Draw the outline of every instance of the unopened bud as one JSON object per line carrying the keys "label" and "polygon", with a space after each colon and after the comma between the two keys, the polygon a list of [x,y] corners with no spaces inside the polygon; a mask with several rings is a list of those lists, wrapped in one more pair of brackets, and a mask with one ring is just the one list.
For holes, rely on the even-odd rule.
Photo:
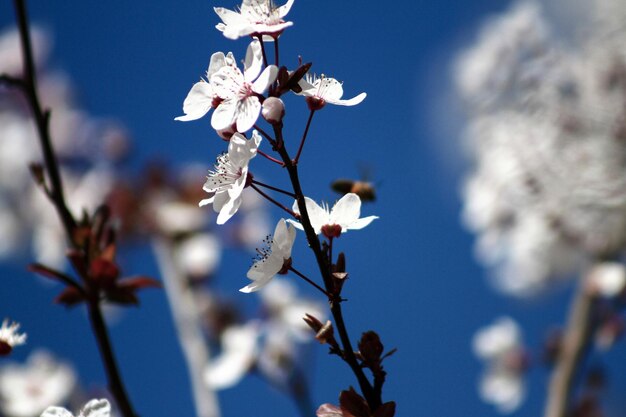
{"label": "unopened bud", "polygon": [[277,124],[281,122],[285,114],[285,108],[284,104],[280,98],[274,97],[270,97],[263,101],[262,108],[262,115],[265,120],[272,125]]}
{"label": "unopened bud", "polygon": [[43,185],[45,180],[44,175],[44,170],[43,166],[39,163],[31,163],[29,166],[30,171],[33,178],[38,185]]}
{"label": "unopened bud", "polygon": [[322,324],[320,320],[313,316],[307,313],[303,318],[303,319],[308,326],[316,333],[320,331],[324,325]]}
{"label": "unopened bud", "polygon": [[334,330],[331,322],[332,321],[328,320],[317,333],[315,337],[321,344],[331,343],[335,340],[334,335]]}

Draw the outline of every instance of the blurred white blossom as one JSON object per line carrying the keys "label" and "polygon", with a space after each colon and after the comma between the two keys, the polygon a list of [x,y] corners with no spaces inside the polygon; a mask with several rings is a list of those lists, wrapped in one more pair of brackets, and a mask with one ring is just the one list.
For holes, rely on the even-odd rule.
{"label": "blurred white blossom", "polygon": [[248,35],[273,35],[263,37],[264,40],[272,40],[274,35],[276,37],[286,28],[293,25],[293,22],[284,21],[284,17],[288,14],[295,0],[289,0],[283,5],[278,7],[274,4],[274,0],[244,0],[237,11],[233,11],[220,7],[213,8],[217,15],[222,19],[222,23],[216,24],[217,29],[224,33],[224,36],[230,39],[237,39],[240,37]]}
{"label": "blurred white blossom", "polygon": [[74,370],[68,365],[58,361],[50,354],[44,351],[35,351],[29,357],[25,364],[10,363],[0,367],[0,407],[3,415],[14,417],[37,417],[48,407],[52,404],[64,404],[76,385],[76,376]]}
{"label": "blurred white blossom", "polygon": [[608,0],[591,1],[592,12],[578,42],[565,44],[539,4],[531,1],[519,2],[503,15],[490,21],[484,28],[476,44],[461,54],[455,67],[458,93],[467,105],[469,119],[466,134],[474,162],[474,168],[466,180],[463,192],[465,201],[463,217],[466,226],[478,234],[477,255],[487,265],[493,267],[496,286],[506,292],[518,295],[530,295],[546,287],[551,279],[570,276],[595,258],[622,255],[626,241],[626,148],[626,56],[623,46],[626,39],[626,9],[622,3]]}
{"label": "blurred white blossom", "polygon": [[526,390],[523,375],[526,365],[525,355],[522,343],[521,332],[517,323],[508,317],[501,317],[491,325],[481,329],[474,335],[473,346],[474,353],[486,362],[486,368],[481,377],[479,384],[479,394],[484,401],[494,405],[501,413],[509,413],[515,411],[521,404],[525,396]]}

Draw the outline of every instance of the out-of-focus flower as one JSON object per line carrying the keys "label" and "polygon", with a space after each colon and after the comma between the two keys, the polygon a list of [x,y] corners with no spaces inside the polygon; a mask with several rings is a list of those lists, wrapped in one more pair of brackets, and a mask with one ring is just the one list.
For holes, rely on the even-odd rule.
{"label": "out-of-focus flower", "polygon": [[220,339],[221,341],[222,351],[220,355],[211,361],[205,371],[205,381],[211,388],[216,390],[229,388],[239,382],[251,368],[255,361],[258,353],[258,340],[260,335],[258,323],[252,322],[246,325],[240,326],[231,326],[223,332]]}
{"label": "out-of-focus flower", "polygon": [[626,29],[623,24],[624,9],[610,1],[593,3],[583,35],[565,47],[537,2],[522,2],[488,24],[475,45],[460,56],[456,69],[458,93],[468,107],[469,121],[466,132],[475,164],[465,183],[463,219],[467,226],[478,234],[477,250],[479,258],[495,271],[497,287],[514,295],[531,295],[544,288],[555,278],[572,276],[598,259],[622,255],[626,246],[626,180],[622,174],[626,168],[626,150],[622,142],[626,135],[625,113],[626,57],[621,48],[626,37]]}
{"label": "out-of-focus flower", "polygon": [[[331,210],[325,203],[321,207],[313,200],[307,197],[305,199],[307,210],[311,224],[316,234],[323,233],[327,238],[337,237],[351,229],[356,230],[364,228],[379,217],[371,216],[360,218],[361,201],[357,194],[352,193],[348,193],[335,203]],[[297,229],[303,230],[301,223],[291,220],[287,220],[294,225]],[[296,200],[293,205],[293,212],[300,214],[298,205]]]}
{"label": "out-of-focus flower", "polygon": [[278,7],[274,4],[274,0],[244,0],[238,12],[219,7],[214,8],[215,11],[222,20],[223,23],[219,23],[216,28],[224,33],[224,36],[230,39],[236,39],[243,36],[250,35],[268,35],[267,40],[275,38],[285,29],[294,23],[284,21],[283,18],[287,15],[293,4],[294,0],[289,0],[282,6]]}
{"label": "out-of-focus flower", "polygon": [[233,56],[230,52],[226,55],[220,51],[212,55],[208,69],[206,73],[206,80],[202,80],[194,84],[188,94],[183,104],[183,111],[186,115],[177,117],[174,120],[183,121],[189,121],[198,119],[204,116],[212,108],[216,108],[221,100],[216,93],[214,88],[211,83],[212,76],[220,69],[225,66],[237,67]]}
{"label": "out-of-focus flower", "polygon": [[188,276],[195,277],[202,277],[211,275],[218,266],[221,256],[221,246],[220,239],[216,236],[210,233],[199,233],[181,242],[175,253],[177,258],[177,263]]}
{"label": "out-of-focus flower", "polygon": [[340,99],[343,95],[343,90],[342,83],[333,78],[322,75],[318,77],[306,74],[304,78],[299,81],[299,85],[302,91],[296,94],[306,96],[308,105],[311,110],[319,110],[324,107],[326,103],[345,106],[353,106],[362,102],[366,97],[366,93],[361,93],[350,99]]}
{"label": "out-of-focus flower", "polygon": [[588,275],[589,279],[588,285],[589,285],[592,292],[605,297],[614,297],[620,294],[624,289],[626,285],[626,270],[623,264],[616,262],[604,262],[595,265]]}
{"label": "out-of-focus flower", "polygon": [[[20,75],[23,69],[22,54],[19,33],[17,29],[13,28],[3,31],[0,35],[0,74],[6,74],[12,76],[16,76]],[[39,66],[44,64],[48,54],[50,40],[43,31],[36,27],[30,27],[30,35],[35,64]]]}
{"label": "out-of-focus flower", "polygon": [[72,368],[67,364],[59,362],[48,353],[43,351],[35,351],[29,357],[25,364],[8,364],[0,368],[0,405],[3,415],[15,417],[33,417],[38,416],[51,404],[64,404],[76,385],[76,376]]}
{"label": "out-of-focus flower", "polygon": [[273,238],[267,242],[270,247],[267,249],[260,250],[260,259],[255,262],[247,273],[247,277],[254,282],[239,290],[242,292],[247,293],[257,291],[270,282],[275,275],[287,270],[285,267],[289,262],[294,241],[295,241],[295,228],[287,224],[283,218],[278,223],[275,229]]}
{"label": "out-of-focus flower", "polygon": [[[90,401],[82,408],[77,417],[110,417],[111,413],[111,407],[109,401],[105,399],[94,399]],[[73,414],[66,409],[61,407],[53,406],[47,408],[41,415],[41,417],[73,417]]]}
{"label": "out-of-focus flower", "polygon": [[523,377],[526,366],[526,358],[522,344],[521,333],[518,325],[510,317],[501,317],[491,325],[479,330],[474,337],[473,342],[474,353],[486,362],[487,369],[482,375],[479,385],[479,394],[484,401],[494,405],[501,413],[510,413],[517,409],[521,404],[525,396],[525,383]]}
{"label": "out-of-focus flower", "polygon": [[20,329],[20,324],[16,322],[10,322],[9,319],[4,319],[0,328],[0,356],[7,355],[12,351],[15,346],[21,345],[26,343],[26,339],[27,337],[26,333],[18,333],[19,327]]}
{"label": "out-of-focus flower", "polygon": [[248,162],[256,156],[257,149],[262,139],[257,132],[253,130],[252,139],[247,139],[239,133],[233,135],[229,143],[228,153],[219,156],[214,171],[211,171],[203,188],[206,192],[214,194],[210,198],[202,200],[198,205],[203,206],[212,203],[214,211],[218,213],[217,224],[223,224],[236,213],[242,201],[241,194],[245,186],[248,175]]}
{"label": "out-of-focus flower", "polygon": [[215,93],[222,100],[214,112],[211,122],[212,127],[216,130],[226,129],[235,124],[238,132],[245,132],[252,128],[258,118],[262,106],[258,96],[264,93],[277,77],[278,69],[275,65],[269,65],[261,72],[263,65],[262,50],[258,40],[254,40],[248,47],[244,64],[244,73],[238,67],[228,65],[224,66],[213,75],[210,80]]}

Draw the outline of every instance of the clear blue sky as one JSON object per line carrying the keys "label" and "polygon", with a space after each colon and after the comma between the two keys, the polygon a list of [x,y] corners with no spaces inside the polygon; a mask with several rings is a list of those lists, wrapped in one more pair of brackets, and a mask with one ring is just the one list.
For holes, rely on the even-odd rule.
{"label": "clear blue sky", "polygon": [[[380,182],[378,202],[365,208],[365,215],[376,214],[381,218],[363,231],[348,234],[340,243],[349,255],[351,277],[345,311],[353,339],[369,328],[379,331],[387,347],[397,347],[399,352],[387,361],[388,379],[383,398],[398,401],[398,416],[434,416],[457,417],[496,415],[491,407],[480,402],[475,387],[482,366],[469,351],[472,332],[505,313],[521,321],[528,341],[537,345],[548,325],[563,319],[567,294],[560,291],[527,305],[494,294],[486,283],[484,270],[472,259],[472,237],[462,229],[459,219],[458,178],[447,167],[441,149],[459,153],[456,138],[442,135],[432,122],[433,114],[451,126],[458,124],[455,112],[439,105],[449,88],[449,61],[459,47],[473,38],[478,24],[487,15],[507,8],[503,0],[478,0],[474,2],[406,0],[394,2],[364,1],[296,0],[289,17],[295,23],[280,40],[283,61],[294,64],[299,54],[314,64],[312,70],[343,80],[346,97],[365,91],[369,96],[359,107],[325,109],[315,118],[302,167],[303,186],[316,200],[334,198],[327,185],[337,176],[358,177],[360,162],[372,166],[374,179]],[[147,1],[65,2],[30,2],[31,20],[48,28],[55,38],[52,62],[69,73],[80,90],[83,104],[91,114],[119,118],[134,135],[138,162],[160,154],[177,162],[192,160],[209,165],[225,145],[212,132],[207,118],[191,123],[175,122],[187,90],[205,70],[212,52],[230,50],[242,58],[247,43],[229,41],[213,28],[218,21],[212,6],[235,7],[234,0]],[[111,332],[131,396],[140,414],[146,417],[190,416],[194,413],[184,367],[162,292],[145,292],[141,308],[129,310]],[[98,354],[84,314],[78,310],[66,311],[51,304],[54,292],[23,272],[24,259],[0,268],[5,284],[0,294],[0,313],[19,317],[30,334],[28,347],[15,353],[23,358],[31,348],[42,345],[75,362],[86,384],[104,383]],[[221,394],[224,416],[288,416],[297,414],[288,399],[251,378],[239,386]],[[345,367],[318,346],[312,384],[315,403],[336,402],[339,391],[356,382]],[[221,280],[231,279],[234,297],[244,297],[235,291],[244,284],[249,257],[233,257],[222,267]],[[543,371],[532,371],[530,399],[517,415],[538,415],[543,401]],[[148,250],[138,248],[125,257],[127,270],[157,275]],[[305,105],[293,99],[288,105],[288,122],[296,133],[302,130]],[[0,5],[0,26],[12,22],[12,12],[8,1]]]}

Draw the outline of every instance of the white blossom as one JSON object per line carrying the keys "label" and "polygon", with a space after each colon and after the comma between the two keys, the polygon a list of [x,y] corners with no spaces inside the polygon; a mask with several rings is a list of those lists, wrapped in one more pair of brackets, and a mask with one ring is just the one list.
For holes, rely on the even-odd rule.
{"label": "white blossom", "polygon": [[254,40],[248,47],[244,64],[244,73],[238,67],[228,65],[224,66],[213,75],[210,80],[215,94],[222,100],[213,113],[211,124],[216,131],[226,129],[235,124],[238,132],[245,132],[253,127],[261,111],[262,104],[259,98],[276,79],[279,69],[274,65],[269,65],[262,71],[263,62],[261,46],[259,40]]}
{"label": "white blossom", "polygon": [[321,109],[327,103],[345,106],[353,106],[362,102],[368,96],[363,92],[350,99],[340,99],[343,95],[343,90],[342,83],[333,78],[322,75],[318,77],[306,74],[304,78],[299,81],[299,85],[303,90],[297,94],[316,100],[315,109]]}
{"label": "white blossom", "polygon": [[260,259],[255,262],[247,273],[247,277],[254,282],[242,288],[239,291],[246,293],[257,291],[262,287],[269,283],[273,277],[284,269],[285,264],[291,257],[291,253],[296,234],[293,226],[287,225],[285,220],[281,219],[278,223],[275,229],[273,238],[268,243],[270,247],[260,251]]}
{"label": "white blossom", "polygon": [[626,285],[626,270],[623,264],[616,262],[602,262],[594,266],[588,274],[588,284],[591,288],[592,292],[596,293],[604,297],[614,297],[620,294],[624,289]]}
{"label": "white blossom", "polygon": [[520,2],[500,17],[491,20],[482,32],[476,44],[460,55],[456,68],[458,93],[467,105],[469,120],[465,133],[475,165],[465,181],[463,221],[478,235],[477,246],[478,257],[494,271],[496,286],[506,292],[522,296],[535,294],[557,278],[572,276],[599,258],[623,255],[626,244],[626,153],[622,138],[626,138],[625,83],[626,55],[623,51],[626,29],[620,17],[626,16],[623,6],[611,1],[591,3],[588,22],[580,22],[585,34],[566,46],[538,3]]}
{"label": "white blossom", "polygon": [[224,33],[224,36],[230,39],[236,39],[243,36],[250,35],[273,35],[271,36],[264,36],[264,40],[270,40],[279,35],[287,27],[292,26],[293,22],[286,22],[283,18],[287,15],[293,4],[294,0],[289,0],[282,6],[278,7],[274,4],[274,0],[243,0],[238,12],[219,7],[213,9],[223,21],[215,27],[219,30]]}
{"label": "white blossom", "polygon": [[183,121],[189,121],[199,119],[208,113],[211,108],[215,108],[219,103],[220,99],[211,83],[211,79],[214,74],[224,66],[236,67],[235,61],[233,56],[230,52],[226,55],[220,51],[211,55],[210,63],[206,75],[206,80],[202,79],[193,85],[186,98],[183,104],[183,111],[186,115],[177,117],[174,120]]}
{"label": "white blossom", "polygon": [[214,211],[218,213],[217,224],[223,224],[231,218],[238,210],[242,201],[241,195],[246,183],[248,175],[248,165],[250,160],[256,156],[258,147],[262,139],[257,132],[253,130],[252,139],[246,139],[241,133],[236,133],[229,142],[228,153],[218,156],[214,171],[210,171],[202,190],[214,195],[209,198],[202,200],[198,205],[203,206],[212,203]]}
{"label": "white blossom", "polygon": [[[318,205],[313,199],[305,197],[305,203],[311,224],[316,234],[334,235],[334,237],[349,230],[356,230],[364,228],[379,217],[371,216],[360,218],[361,201],[359,195],[352,193],[348,193],[341,198],[330,210],[327,204]],[[302,224],[292,220],[287,220],[291,223],[298,229],[303,230]],[[295,201],[292,209],[296,214],[300,214],[297,201]],[[333,230],[326,230],[327,226],[333,228]]]}
{"label": "white blossom", "polygon": [[206,368],[204,372],[204,379],[208,386],[215,390],[224,389],[231,387],[238,383],[247,373],[255,362],[258,352],[258,341],[260,334],[258,323],[252,322],[245,325],[231,326],[224,331],[220,338],[222,351],[220,355],[212,360]]}
{"label": "white blossom", "polygon": [[519,326],[510,317],[501,317],[491,325],[481,329],[475,334],[473,341],[473,349],[475,354],[486,362],[486,368],[481,377],[479,385],[479,394],[484,401],[494,405],[500,413],[509,413],[515,411],[521,404],[525,396],[526,389],[523,375],[525,368],[525,358]]}
{"label": "white blossom", "polygon": [[0,368],[0,409],[4,415],[15,417],[33,417],[38,416],[51,404],[64,404],[76,385],[76,374],[70,366],[58,361],[45,351],[36,351],[29,356],[26,364],[8,364]]}

